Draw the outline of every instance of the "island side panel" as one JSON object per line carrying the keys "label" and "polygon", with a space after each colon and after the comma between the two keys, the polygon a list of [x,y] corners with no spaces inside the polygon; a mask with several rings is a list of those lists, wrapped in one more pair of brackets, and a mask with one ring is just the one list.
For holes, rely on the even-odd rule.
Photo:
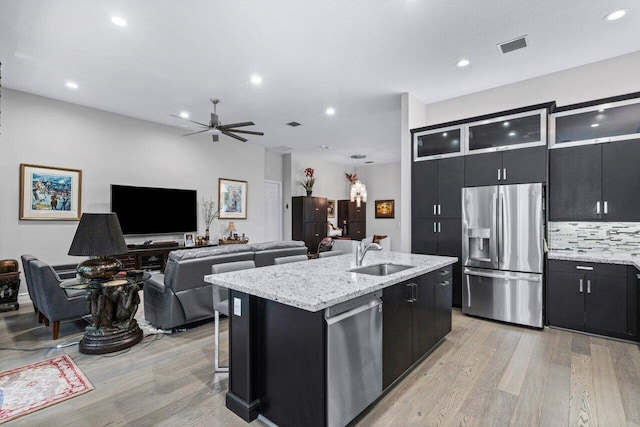
{"label": "island side panel", "polygon": [[261,387],[260,398],[260,413],[273,422],[282,426],[324,426],[326,414],[326,353],[325,348],[326,330],[323,311],[312,312],[264,299],[259,299],[259,314],[260,356],[259,375]]}
{"label": "island side panel", "polygon": [[259,339],[258,326],[260,321],[258,310],[258,298],[239,291],[230,290],[229,307],[229,361],[230,366],[229,379],[229,391],[226,396],[226,407],[249,423],[257,418],[260,412],[259,383],[257,379],[259,355]]}

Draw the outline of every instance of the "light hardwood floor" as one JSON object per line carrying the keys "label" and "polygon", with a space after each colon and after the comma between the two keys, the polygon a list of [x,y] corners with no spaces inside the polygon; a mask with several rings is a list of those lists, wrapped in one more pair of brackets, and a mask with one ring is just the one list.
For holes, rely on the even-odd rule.
{"label": "light hardwood floor", "polygon": [[[539,331],[468,317],[453,311],[453,330],[433,353],[356,423],[360,426],[476,426],[567,426],[590,425],[613,426],[640,426],[640,348],[636,345],[552,329]],[[243,426],[248,425],[224,407],[227,374],[213,374],[213,322],[172,334],[146,336],[143,342],[125,351],[108,355],[85,355],[78,352],[77,345],[60,349],[49,348],[79,340],[84,326],[83,321],[62,323],[59,341],[50,340],[51,329],[37,323],[30,305],[24,304],[18,312],[0,313],[0,371],[66,353],[70,355],[96,388],[91,392],[15,420],[11,425],[38,426],[96,426],[100,425],[173,426]],[[222,348],[226,347],[226,321],[222,321]],[[35,351],[20,351],[7,348],[31,349]],[[259,420],[250,425],[263,426]]]}

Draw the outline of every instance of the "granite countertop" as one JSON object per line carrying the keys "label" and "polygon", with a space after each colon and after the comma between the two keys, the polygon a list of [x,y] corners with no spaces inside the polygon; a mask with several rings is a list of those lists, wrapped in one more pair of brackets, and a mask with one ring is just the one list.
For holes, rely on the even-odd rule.
{"label": "granite countertop", "polygon": [[362,266],[389,263],[415,266],[387,276],[378,276],[356,273],[348,271],[356,267],[354,254],[350,254],[259,268],[205,276],[205,281],[214,284],[309,311],[316,312],[356,297],[377,291],[399,282],[410,279],[452,264],[458,260],[453,257],[431,256],[388,251],[372,251],[367,253]]}
{"label": "granite countertop", "polygon": [[632,254],[626,253],[596,252],[580,252],[568,250],[552,250],[548,252],[548,259],[589,262],[612,264],[622,264],[635,266],[636,268],[640,269],[640,256]]}

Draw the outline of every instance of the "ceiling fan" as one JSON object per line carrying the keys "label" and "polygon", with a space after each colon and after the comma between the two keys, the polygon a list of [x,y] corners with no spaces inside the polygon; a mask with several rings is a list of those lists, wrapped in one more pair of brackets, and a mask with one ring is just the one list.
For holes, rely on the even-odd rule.
{"label": "ceiling fan", "polygon": [[235,128],[255,125],[255,123],[250,121],[246,122],[242,122],[223,125],[220,121],[216,111],[216,107],[220,100],[215,98],[210,99],[214,106],[214,111],[211,115],[210,121],[208,125],[206,124],[191,120],[185,119],[175,115],[170,115],[173,117],[188,121],[205,128],[201,130],[183,135],[184,136],[188,136],[203,133],[208,133],[212,134],[213,143],[219,141],[219,135],[223,134],[241,141],[244,142],[248,141],[247,139],[235,134],[236,133],[256,135],[264,136],[263,132],[243,130],[235,129]]}

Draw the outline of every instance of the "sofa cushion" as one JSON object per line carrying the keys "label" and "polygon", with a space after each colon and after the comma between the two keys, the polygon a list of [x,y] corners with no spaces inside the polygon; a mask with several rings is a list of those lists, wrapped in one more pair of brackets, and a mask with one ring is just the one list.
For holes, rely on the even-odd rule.
{"label": "sofa cushion", "polygon": [[201,248],[185,249],[173,251],[169,253],[169,259],[176,261],[207,257],[235,253],[252,251],[251,246],[246,244],[235,244],[233,245],[225,245]]}
{"label": "sofa cushion", "polygon": [[293,248],[305,246],[305,241],[289,240],[285,240],[283,241],[272,241],[268,242],[256,243],[248,245],[256,252],[260,251],[269,250],[280,249]]}

